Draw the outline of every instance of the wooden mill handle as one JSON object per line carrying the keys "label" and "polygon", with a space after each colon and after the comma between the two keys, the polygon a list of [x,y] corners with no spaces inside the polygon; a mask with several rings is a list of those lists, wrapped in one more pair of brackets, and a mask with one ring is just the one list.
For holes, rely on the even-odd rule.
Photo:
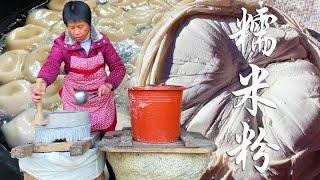
{"label": "wooden mill handle", "polygon": [[[42,96],[37,104],[37,113],[32,123],[32,124],[36,125],[40,125],[42,126],[47,125],[47,121],[44,118],[43,111],[42,98]],[[36,82],[36,86],[41,87],[43,79],[39,78],[38,78]]]}
{"label": "wooden mill handle", "polygon": [[42,100],[40,100],[37,104],[37,114],[40,116],[38,117],[43,117],[43,109]]}
{"label": "wooden mill handle", "polygon": [[37,103],[37,111],[33,120],[32,121],[32,125],[37,125],[42,126],[47,125],[47,122],[44,117],[42,107],[42,103],[41,101]]}

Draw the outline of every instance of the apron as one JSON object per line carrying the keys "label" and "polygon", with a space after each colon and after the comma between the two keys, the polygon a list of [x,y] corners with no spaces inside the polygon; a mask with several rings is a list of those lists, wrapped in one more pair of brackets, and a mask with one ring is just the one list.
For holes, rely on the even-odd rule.
{"label": "apron", "polygon": [[[64,110],[73,110],[88,111],[90,114],[90,121],[91,131],[100,131],[105,132],[114,130],[116,125],[116,113],[114,96],[114,92],[112,91],[108,94],[100,96],[90,96],[90,94],[97,92],[100,85],[105,84],[106,80],[108,77],[105,71],[105,67],[104,58],[100,51],[96,56],[89,58],[81,58],[76,56],[76,52],[72,52],[71,55],[70,65],[70,69],[69,74],[65,75],[62,90],[61,96]],[[85,104],[79,105],[75,103],[74,95],[79,89],[83,89],[87,91],[89,95],[88,100]]]}

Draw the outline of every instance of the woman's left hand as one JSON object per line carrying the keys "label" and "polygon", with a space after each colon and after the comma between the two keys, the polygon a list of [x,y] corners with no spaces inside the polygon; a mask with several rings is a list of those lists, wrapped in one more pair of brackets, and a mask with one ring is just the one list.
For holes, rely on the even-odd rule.
{"label": "woman's left hand", "polygon": [[105,95],[110,93],[113,87],[112,84],[108,83],[104,84],[102,84],[98,89],[98,96],[100,96]]}

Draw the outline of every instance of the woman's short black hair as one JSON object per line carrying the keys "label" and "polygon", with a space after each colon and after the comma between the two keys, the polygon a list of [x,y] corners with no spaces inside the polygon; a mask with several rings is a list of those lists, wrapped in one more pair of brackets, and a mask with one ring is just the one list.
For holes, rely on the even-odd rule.
{"label": "woman's short black hair", "polygon": [[63,20],[66,26],[69,22],[85,21],[86,22],[91,26],[91,12],[90,8],[85,2],[79,1],[69,1],[64,5],[63,12]]}

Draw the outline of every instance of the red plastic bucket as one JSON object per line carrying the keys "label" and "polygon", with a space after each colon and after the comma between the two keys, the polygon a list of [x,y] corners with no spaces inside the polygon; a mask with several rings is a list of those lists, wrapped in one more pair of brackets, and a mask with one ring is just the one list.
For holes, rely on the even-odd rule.
{"label": "red plastic bucket", "polygon": [[181,112],[182,98],[183,90],[186,88],[182,86],[178,86],[158,85],[160,86],[155,86],[135,87],[129,88],[128,92],[130,105],[129,105],[131,120],[132,136],[134,140],[147,143],[152,143],[156,144],[161,143],[168,143],[173,142],[178,140],[180,132],[180,122]]}

